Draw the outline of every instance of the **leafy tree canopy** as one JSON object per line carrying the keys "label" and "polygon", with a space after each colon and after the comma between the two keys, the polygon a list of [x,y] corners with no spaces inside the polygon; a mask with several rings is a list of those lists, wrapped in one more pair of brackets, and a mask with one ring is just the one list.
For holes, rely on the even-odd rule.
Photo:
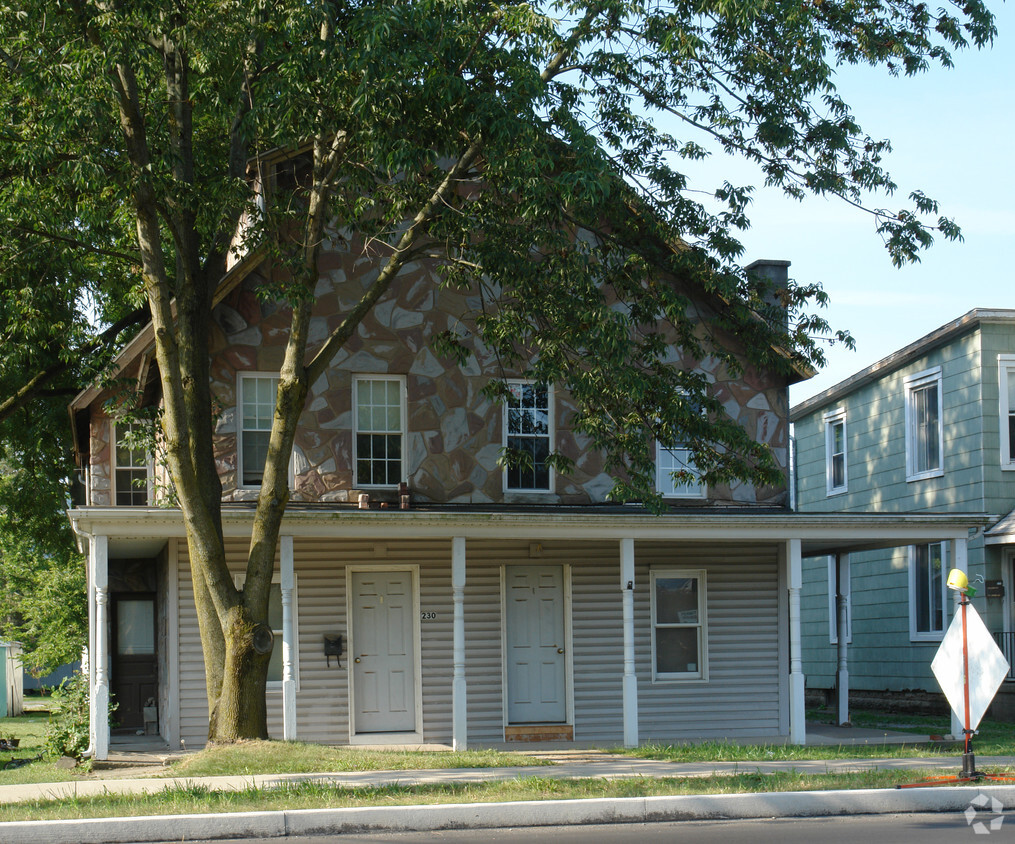
{"label": "leafy tree canopy", "polygon": [[[288,495],[285,469],[306,391],[410,261],[431,260],[446,284],[473,289],[486,306],[470,332],[438,338],[442,352],[464,356],[477,338],[537,379],[566,385],[579,404],[576,426],[628,472],[619,493],[651,499],[649,433],[689,444],[707,479],[775,479],[774,461],[716,406],[702,378],[667,365],[663,326],[687,351],[775,369],[822,363],[821,288],[809,283],[774,292],[744,276],[737,234],[749,224],[750,186],[716,185],[720,211],[710,211],[688,187],[681,165],[721,149],[755,161],[765,182],[794,196],[835,195],[860,206],[872,192],[896,191],[883,162],[890,144],[866,134],[835,88],[835,67],[861,62],[906,75],[951,64],[954,51],[991,42],[994,19],[980,0],[934,7],[905,0],[717,0],[666,3],[637,0],[499,4],[469,0],[394,2],[203,0],[128,3],[115,0],[0,0],[0,229],[0,283],[13,305],[2,313],[23,361],[21,378],[4,379],[3,416],[42,401],[57,372],[71,381],[96,372],[132,311],[146,305],[155,328],[167,459],[188,529],[212,709],[213,739],[263,733],[263,702],[251,709],[267,663],[250,648],[250,630],[264,619],[278,529]],[[258,246],[275,268],[265,296],[287,300],[292,321],[244,586],[236,591],[226,570],[219,523],[220,488],[212,453],[207,347],[210,305],[231,256]],[[354,232],[369,242],[368,291],[334,334],[318,346],[307,343],[321,244]],[[877,225],[894,263],[913,261],[934,235],[960,236],[931,199],[913,191],[903,209],[878,214]],[[299,150],[307,167],[264,201],[257,188],[287,182],[271,169]]]}

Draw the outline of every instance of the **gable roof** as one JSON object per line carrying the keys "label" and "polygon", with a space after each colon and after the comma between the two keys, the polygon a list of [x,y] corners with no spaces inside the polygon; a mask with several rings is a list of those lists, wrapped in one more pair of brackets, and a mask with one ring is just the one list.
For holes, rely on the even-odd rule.
{"label": "gable roof", "polygon": [[972,331],[987,323],[1015,323],[1015,309],[996,309],[974,308],[958,318],[934,330],[912,343],[900,349],[840,382],[791,408],[790,421],[795,422],[815,411],[834,403],[862,387],[872,383],[911,363],[934,349],[949,343],[956,338]]}

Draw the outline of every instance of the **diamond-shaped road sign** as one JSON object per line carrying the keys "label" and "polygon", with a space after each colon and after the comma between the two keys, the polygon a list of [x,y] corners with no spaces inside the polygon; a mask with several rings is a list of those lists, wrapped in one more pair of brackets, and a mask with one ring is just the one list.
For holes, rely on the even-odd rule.
{"label": "diamond-shaped road sign", "polygon": [[[1009,664],[973,606],[969,604],[967,608],[967,627],[970,721],[968,728],[975,730],[1009,670]],[[958,607],[931,665],[932,670],[953,711],[960,721],[964,720],[962,608]]]}

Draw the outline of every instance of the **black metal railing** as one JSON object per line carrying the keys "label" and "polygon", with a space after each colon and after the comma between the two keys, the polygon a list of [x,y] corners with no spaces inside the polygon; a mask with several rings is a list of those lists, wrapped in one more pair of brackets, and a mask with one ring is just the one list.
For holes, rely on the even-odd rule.
{"label": "black metal railing", "polygon": [[1005,679],[1008,681],[1015,681],[1015,631],[1005,631],[1003,632],[994,632],[993,635],[996,643],[1004,655],[1009,665],[1009,670]]}

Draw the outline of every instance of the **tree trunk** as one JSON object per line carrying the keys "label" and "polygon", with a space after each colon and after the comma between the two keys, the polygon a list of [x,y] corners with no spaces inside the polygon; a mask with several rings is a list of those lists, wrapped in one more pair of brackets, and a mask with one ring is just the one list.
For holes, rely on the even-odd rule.
{"label": "tree trunk", "polygon": [[[254,633],[260,625],[253,621],[242,605],[237,605],[227,616],[224,632],[224,659],[221,691],[210,713],[209,740],[213,742],[227,742],[253,738],[268,739],[265,690],[270,653],[258,653],[254,646]],[[276,641],[274,647],[282,647]]]}

